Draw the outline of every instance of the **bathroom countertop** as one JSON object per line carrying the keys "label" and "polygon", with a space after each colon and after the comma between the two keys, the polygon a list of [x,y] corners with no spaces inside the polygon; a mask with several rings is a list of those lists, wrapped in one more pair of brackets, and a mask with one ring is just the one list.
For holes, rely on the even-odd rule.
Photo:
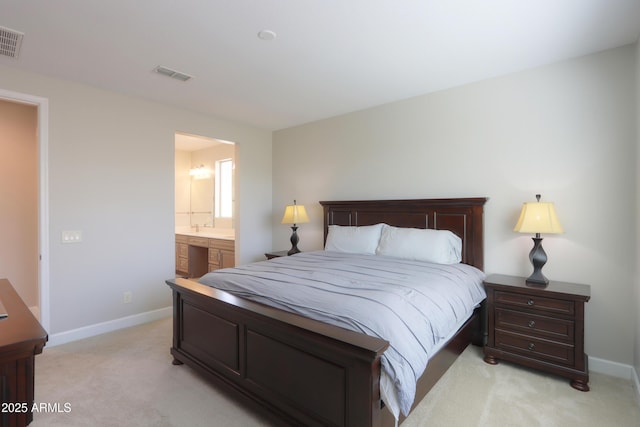
{"label": "bathroom countertop", "polygon": [[202,237],[219,239],[228,240],[235,240],[235,230],[221,229],[218,230],[210,228],[206,228],[196,231],[192,229],[180,229],[176,228],[175,233],[176,234],[191,236],[196,237]]}

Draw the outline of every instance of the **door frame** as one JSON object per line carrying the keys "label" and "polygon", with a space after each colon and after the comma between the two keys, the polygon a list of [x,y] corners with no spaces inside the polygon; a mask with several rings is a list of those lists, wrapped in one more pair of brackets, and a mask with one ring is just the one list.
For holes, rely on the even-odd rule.
{"label": "door frame", "polygon": [[48,156],[49,114],[48,99],[38,96],[5,90],[0,88],[0,99],[7,101],[36,106],[37,111],[39,174],[38,228],[39,260],[38,283],[39,305],[39,320],[45,330],[49,331],[50,323],[50,292],[49,235],[49,199],[48,176]]}

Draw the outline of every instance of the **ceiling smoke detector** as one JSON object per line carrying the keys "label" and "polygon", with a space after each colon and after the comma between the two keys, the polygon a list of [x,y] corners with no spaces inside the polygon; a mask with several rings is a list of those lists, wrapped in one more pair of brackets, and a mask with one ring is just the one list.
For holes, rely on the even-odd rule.
{"label": "ceiling smoke detector", "polygon": [[19,32],[5,27],[0,26],[0,55],[7,56],[11,58],[17,59],[19,55],[24,33]]}
{"label": "ceiling smoke detector", "polygon": [[274,31],[265,29],[258,32],[258,38],[265,41],[269,41],[274,40],[277,36],[277,35]]}
{"label": "ceiling smoke detector", "polygon": [[192,76],[169,68],[164,66],[157,66],[153,71],[157,73],[169,77],[185,82],[191,79]]}

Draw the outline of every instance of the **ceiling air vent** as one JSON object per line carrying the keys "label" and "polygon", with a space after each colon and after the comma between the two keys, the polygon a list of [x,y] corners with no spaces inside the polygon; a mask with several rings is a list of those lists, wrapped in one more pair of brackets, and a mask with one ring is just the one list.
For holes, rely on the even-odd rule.
{"label": "ceiling air vent", "polygon": [[16,59],[18,58],[24,34],[20,32],[4,27],[0,26],[0,55],[7,56]]}
{"label": "ceiling air vent", "polygon": [[189,75],[163,66],[157,66],[154,70],[156,73],[170,77],[181,81],[185,82],[192,78],[193,77]]}

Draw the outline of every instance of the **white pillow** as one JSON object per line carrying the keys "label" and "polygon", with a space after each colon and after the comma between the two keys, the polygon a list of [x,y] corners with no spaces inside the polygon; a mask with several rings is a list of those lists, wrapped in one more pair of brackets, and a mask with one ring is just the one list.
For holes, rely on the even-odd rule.
{"label": "white pillow", "polygon": [[452,264],[461,262],[462,240],[452,232],[447,230],[442,230],[407,228],[401,228],[385,225],[382,231],[376,254],[389,256],[413,260],[417,260],[443,264]]}
{"label": "white pillow", "polygon": [[369,226],[347,226],[329,225],[328,232],[325,248],[326,251],[334,251],[350,253],[369,254],[375,254],[379,242],[382,229],[384,224],[378,224]]}

